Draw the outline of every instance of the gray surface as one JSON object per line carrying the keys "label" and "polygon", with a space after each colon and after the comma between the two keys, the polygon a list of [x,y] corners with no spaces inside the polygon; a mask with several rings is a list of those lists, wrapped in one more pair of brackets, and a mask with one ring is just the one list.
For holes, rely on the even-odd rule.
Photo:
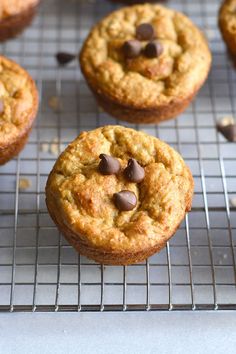
{"label": "gray surface", "polygon": [[120,314],[116,313],[96,314],[85,313],[73,314],[24,314],[0,315],[0,352],[6,354],[71,354],[75,353],[88,354],[157,354],[206,354],[235,353],[236,339],[236,317],[234,313],[223,312],[211,313],[160,313],[128,313]]}

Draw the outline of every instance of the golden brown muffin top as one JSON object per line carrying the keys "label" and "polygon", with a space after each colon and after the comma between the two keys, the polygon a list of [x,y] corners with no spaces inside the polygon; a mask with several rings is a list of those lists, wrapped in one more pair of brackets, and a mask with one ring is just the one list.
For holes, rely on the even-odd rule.
{"label": "golden brown muffin top", "polygon": [[220,14],[219,19],[221,23],[224,27],[224,30],[226,30],[234,36],[236,35],[236,0],[227,0],[223,2],[220,10]]}
{"label": "golden brown muffin top", "polygon": [[13,143],[17,139],[24,134],[31,124],[37,110],[38,104],[37,90],[33,81],[27,72],[16,63],[0,55],[0,95],[1,107],[3,104],[3,109],[0,113],[0,148],[3,148],[9,144]]}
{"label": "golden brown muffin top", "polygon": [[[211,62],[211,56],[205,39],[199,29],[183,14],[159,5],[144,4],[123,8],[110,14],[94,27],[84,45],[80,57],[82,70],[92,87],[112,99],[121,103],[135,107],[151,108],[163,104],[167,104],[174,100],[187,98],[196,91],[204,81],[208,73]],[[142,55],[133,59],[125,59],[121,49],[124,42],[135,38],[136,29],[138,25],[143,23],[151,23],[155,30],[158,39],[163,46],[164,52],[157,58],[150,59]],[[148,42],[142,41],[142,47]]]}
{"label": "golden brown muffin top", "polygon": [[36,6],[39,2],[39,0],[1,0],[0,3],[0,20],[7,18],[7,17],[19,14],[24,11],[33,6]]}
{"label": "golden brown muffin top", "polygon": [[[191,173],[181,157],[176,151],[163,142],[142,132],[120,126],[105,126],[89,132],[82,132],[77,139],[71,143],[58,159],[48,179],[46,190],[46,197],[56,215],[57,219],[76,234],[78,234],[94,247],[101,248],[105,251],[136,251],[154,246],[158,242],[167,241],[175,231],[184,217],[186,211],[190,210],[191,206],[193,190],[193,181]],[[137,206],[131,211],[119,211],[114,204],[113,194],[123,190],[128,190],[134,192],[138,201]],[[122,168],[118,175],[103,175],[99,172],[98,167],[100,160],[98,156],[103,153],[119,158]],[[128,182],[123,173],[129,158],[134,158],[145,168],[145,178],[140,184]]]}

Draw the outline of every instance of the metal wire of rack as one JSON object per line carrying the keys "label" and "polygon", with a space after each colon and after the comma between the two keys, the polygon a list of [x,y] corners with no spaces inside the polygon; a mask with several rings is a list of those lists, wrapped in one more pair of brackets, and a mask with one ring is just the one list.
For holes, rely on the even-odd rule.
{"label": "metal wire of rack", "polygon": [[[77,53],[91,25],[117,6],[108,1],[69,1],[52,0],[43,2],[38,16],[31,27],[19,38],[8,42],[1,47],[3,53],[23,65],[37,81],[41,102],[39,115],[28,144],[20,156],[0,168],[0,311],[118,311],[141,310],[207,310],[236,309],[236,266],[235,253],[236,231],[236,207],[229,203],[236,198],[236,145],[228,143],[216,132],[215,124],[218,119],[227,116],[235,116],[236,73],[228,57],[217,27],[217,13],[220,1],[188,0],[169,0],[168,5],[186,13],[204,30],[210,42],[213,55],[213,66],[209,79],[190,108],[177,119],[159,125],[135,126],[166,141],[180,151],[193,172],[196,186],[193,209],[164,250],[143,263],[124,267],[99,265],[77,254],[58,232],[47,212],[44,199],[44,188],[47,176],[60,150],[83,130],[88,130],[100,125],[120,123],[99,110],[81,75],[77,62],[62,69],[57,66],[54,56],[59,50]],[[30,187],[25,190],[19,189],[22,177],[30,181]],[[53,98],[54,104],[48,104]]]}

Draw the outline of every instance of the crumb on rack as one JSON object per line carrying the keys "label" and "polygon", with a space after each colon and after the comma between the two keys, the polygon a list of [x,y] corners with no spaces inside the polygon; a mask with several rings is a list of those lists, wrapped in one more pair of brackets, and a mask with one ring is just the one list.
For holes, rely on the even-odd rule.
{"label": "crumb on rack", "polygon": [[58,138],[54,138],[52,141],[52,142],[49,147],[49,151],[52,155],[56,155],[56,156],[60,153],[60,149],[59,142]]}
{"label": "crumb on rack", "polygon": [[51,96],[48,101],[49,107],[56,113],[60,112],[62,109],[62,104],[60,98],[57,96]]}
{"label": "crumb on rack", "polygon": [[40,144],[40,151],[42,152],[46,152],[44,153],[49,152],[49,144],[47,143],[44,143]]}
{"label": "crumb on rack", "polygon": [[60,152],[64,150],[66,146],[64,145],[66,144],[60,144],[59,140],[57,137],[53,139],[48,143],[42,143],[40,146],[40,151],[45,153],[49,153],[53,155],[58,156]]}
{"label": "crumb on rack", "polygon": [[236,197],[232,197],[231,199],[230,197],[230,203],[232,207],[236,207]]}
{"label": "crumb on rack", "polygon": [[50,147],[49,150],[50,153],[57,156],[62,151],[65,149],[65,145],[64,144],[60,144],[59,140],[57,137],[53,139],[52,142],[49,147]]}
{"label": "crumb on rack", "polygon": [[25,178],[20,178],[19,181],[19,189],[21,190],[25,190],[29,188],[30,188],[31,184],[31,181],[29,179]]}

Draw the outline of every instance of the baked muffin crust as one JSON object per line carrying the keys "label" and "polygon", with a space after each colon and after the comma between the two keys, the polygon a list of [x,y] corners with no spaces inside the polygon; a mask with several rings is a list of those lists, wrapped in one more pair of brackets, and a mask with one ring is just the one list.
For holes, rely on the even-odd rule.
{"label": "baked muffin crust", "polygon": [[225,41],[231,53],[234,55],[236,54],[236,0],[225,0],[227,1],[223,1],[219,14],[219,25],[223,38]]}
{"label": "baked muffin crust", "polygon": [[[144,133],[120,126],[107,126],[88,132],[81,133],[77,139],[68,146],[58,159],[48,179],[46,190],[46,202],[51,216],[72,245],[80,252],[97,261],[112,264],[127,264],[141,261],[163,247],[182,221],[186,212],[190,210],[193,192],[193,180],[190,172],[180,155],[165,143]],[[126,212],[119,211],[114,204],[113,195],[123,190],[128,190],[135,193],[138,202],[133,210]],[[98,156],[103,153],[110,155],[118,159],[121,165],[121,169],[118,175],[104,175],[99,172],[98,167],[100,160]],[[124,176],[124,170],[131,157],[136,159],[145,169],[145,177],[141,183],[130,183]]]}
{"label": "baked muffin crust", "polygon": [[0,164],[5,162],[12,157],[11,152],[13,155],[18,152],[17,148],[24,143],[30,130],[38,108],[38,96],[36,87],[32,79],[26,71],[14,62],[0,55],[0,99],[3,104],[3,111],[0,115]]}
{"label": "baked muffin crust", "polygon": [[[123,8],[110,14],[93,28],[82,49],[80,57],[82,70],[90,86],[94,92],[113,102],[117,102],[127,107],[152,110],[159,106],[166,106],[186,100],[193,96],[206,79],[211,63],[211,56],[205,39],[199,29],[183,14],[160,5],[144,4]],[[164,49],[163,54],[156,58],[150,59],[142,55],[132,59],[125,59],[121,49],[123,43],[128,40],[134,39],[137,26],[142,23],[150,23],[154,27],[157,37]],[[141,45],[145,46],[147,42],[143,41]]]}
{"label": "baked muffin crust", "polygon": [[9,16],[13,16],[23,12],[27,10],[27,9],[31,7],[35,7],[39,2],[39,0],[1,0],[0,5],[0,20],[2,20],[9,17]]}
{"label": "baked muffin crust", "polygon": [[14,37],[23,31],[25,27],[29,26],[36,13],[38,3],[39,4],[40,0],[2,0],[0,3],[0,41],[4,41]]}

